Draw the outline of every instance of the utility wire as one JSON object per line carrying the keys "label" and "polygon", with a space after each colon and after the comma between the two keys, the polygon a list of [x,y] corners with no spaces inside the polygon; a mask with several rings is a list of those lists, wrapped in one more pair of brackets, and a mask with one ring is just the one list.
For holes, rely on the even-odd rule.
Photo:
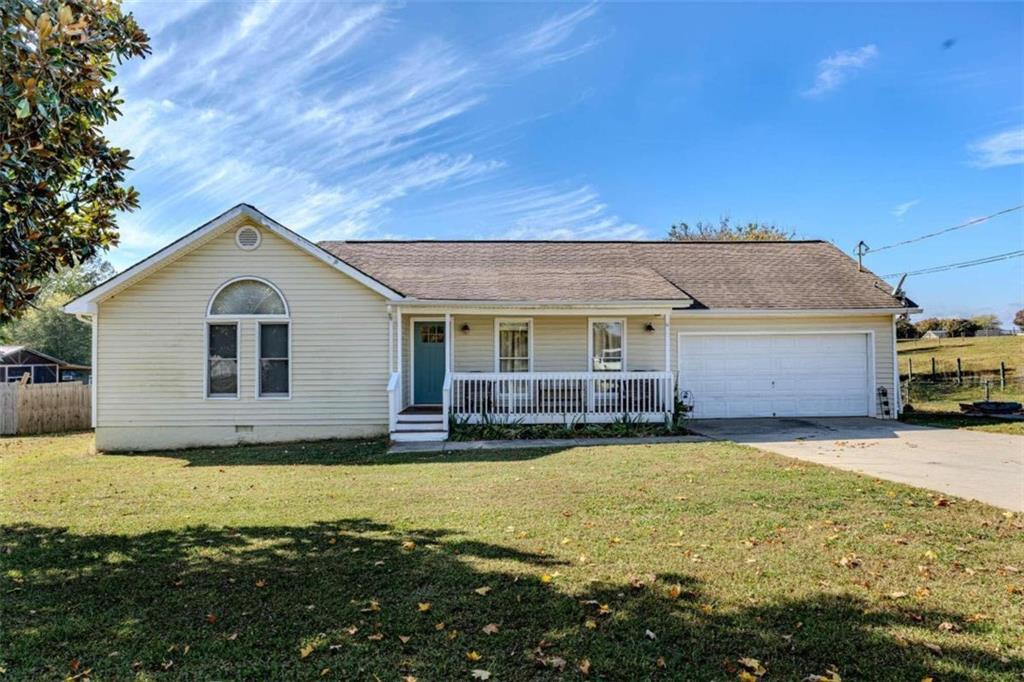
{"label": "utility wire", "polygon": [[909,275],[914,275],[929,274],[949,270],[970,267],[1017,258],[1024,256],[1024,249],[983,258],[938,266],[923,269],[904,273],[892,273],[882,276],[886,278],[900,276],[904,274]]}
{"label": "utility wire", "polygon": [[876,252],[890,249],[917,242],[953,231],[961,229],[985,222],[999,216],[1024,208],[1024,203],[1013,207],[1001,210],[990,215],[970,220],[963,223],[934,232],[917,237],[876,248],[869,248],[864,255],[869,255]]}

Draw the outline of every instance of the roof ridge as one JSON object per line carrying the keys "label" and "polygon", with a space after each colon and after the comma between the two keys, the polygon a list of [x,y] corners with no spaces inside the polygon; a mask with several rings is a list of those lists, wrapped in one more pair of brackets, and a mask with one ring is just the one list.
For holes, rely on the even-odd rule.
{"label": "roof ridge", "polygon": [[473,244],[630,244],[659,244],[666,245],[689,244],[715,244],[744,245],[831,243],[823,239],[789,240],[524,240],[502,239],[345,239],[329,239],[316,242],[320,244],[404,244],[413,243],[458,244],[462,243]]}

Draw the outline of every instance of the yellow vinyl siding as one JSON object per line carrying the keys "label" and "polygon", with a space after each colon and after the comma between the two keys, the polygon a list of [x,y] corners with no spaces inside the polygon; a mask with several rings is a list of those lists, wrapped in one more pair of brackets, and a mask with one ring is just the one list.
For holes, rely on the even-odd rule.
{"label": "yellow vinyl siding", "polygon": [[[127,289],[100,303],[97,386],[98,427],[332,425],[387,426],[387,316],[385,298],[262,228],[262,244],[254,251],[241,251],[235,244],[233,226]],[[204,394],[206,309],[211,295],[224,281],[243,276],[258,276],[275,284],[285,296],[291,315],[291,399],[256,400],[257,321],[240,321],[239,400],[208,400]]]}

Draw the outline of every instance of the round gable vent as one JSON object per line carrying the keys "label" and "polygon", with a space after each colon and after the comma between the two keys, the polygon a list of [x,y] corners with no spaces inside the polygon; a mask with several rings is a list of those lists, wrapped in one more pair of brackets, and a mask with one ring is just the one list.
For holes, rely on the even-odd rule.
{"label": "round gable vent", "polygon": [[243,250],[254,250],[260,245],[261,239],[261,234],[257,229],[251,226],[243,226],[236,231],[235,240],[238,247]]}

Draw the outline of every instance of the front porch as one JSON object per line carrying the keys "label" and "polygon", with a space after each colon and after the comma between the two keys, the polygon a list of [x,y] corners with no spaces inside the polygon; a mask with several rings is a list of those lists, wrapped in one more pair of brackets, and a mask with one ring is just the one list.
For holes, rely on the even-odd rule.
{"label": "front porch", "polygon": [[608,423],[621,419],[659,423],[674,412],[675,383],[671,365],[669,311],[663,307],[646,311],[608,309],[569,311],[562,309],[505,309],[486,314],[476,310],[432,311],[396,306],[390,312],[389,356],[392,369],[388,387],[389,423],[392,440],[444,440],[448,437],[449,418],[459,423],[500,422],[526,424]]}

